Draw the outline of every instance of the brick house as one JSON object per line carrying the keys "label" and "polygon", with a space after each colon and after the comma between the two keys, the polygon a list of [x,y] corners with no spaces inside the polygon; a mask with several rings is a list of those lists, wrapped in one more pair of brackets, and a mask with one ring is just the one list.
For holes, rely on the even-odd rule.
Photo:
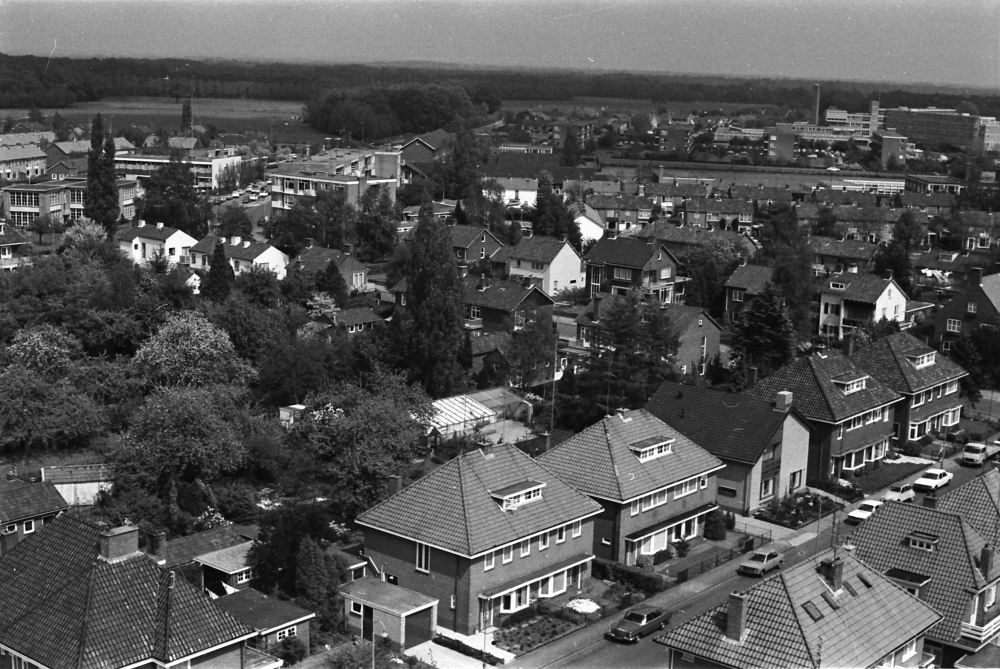
{"label": "brick house", "polygon": [[451,149],[454,139],[454,135],[442,129],[438,129],[414,138],[402,145],[400,152],[402,160],[406,163],[428,163],[441,160],[451,153]]}
{"label": "brick house", "polygon": [[820,236],[809,236],[806,241],[809,250],[814,254],[813,263],[813,270],[814,276],[844,273],[870,273],[874,266],[874,257],[880,246],[864,240],[838,239]]}
{"label": "brick house", "polygon": [[900,400],[900,396],[846,356],[834,351],[799,358],[754,385],[742,394],[763,401],[772,401],[780,391],[790,391],[793,395],[793,405],[810,423],[810,451],[807,478],[848,477],[859,472],[867,465],[884,457],[893,434],[892,423],[894,404]]}
{"label": "brick house", "polygon": [[649,556],[666,549],[668,544],[697,536],[704,529],[704,516],[717,508],[715,497],[715,477],[724,466],[720,460],[646,411],[639,409],[607,417],[543,454],[538,461],[603,508],[594,520],[592,550],[596,556],[634,566],[642,556]]}
{"label": "brick house", "polygon": [[883,278],[872,274],[849,273],[834,274],[825,279],[819,291],[819,305],[818,334],[841,339],[855,328],[869,321],[889,320],[903,323],[906,318],[906,295],[893,278]]}
{"label": "brick house", "polygon": [[449,231],[452,241],[452,247],[459,267],[464,273],[469,264],[479,261],[489,261],[504,245],[490,232],[485,227],[463,226],[449,226]]}
{"label": "brick house", "polygon": [[680,281],[677,276],[678,260],[665,246],[651,237],[644,240],[617,237],[612,231],[596,243],[584,258],[586,269],[586,286],[591,297],[601,293],[624,295],[633,290],[641,292],[644,297],[650,296],[660,303],[682,302],[683,290],[674,290]]}
{"label": "brick house", "polygon": [[747,258],[751,258],[760,248],[760,244],[747,233],[742,233],[731,230],[723,230],[716,228],[708,228],[685,226],[679,226],[671,222],[661,219],[646,227],[636,236],[640,239],[654,237],[669,250],[678,256],[694,248],[721,240],[731,243],[738,253]]}
{"label": "brick house", "polygon": [[[458,456],[358,517],[357,522],[365,534],[365,553],[385,582],[439,600],[437,625],[464,635],[498,626],[501,616],[527,607],[534,598],[548,598],[579,586],[593,557],[593,517],[602,511],[600,506],[512,445],[485,446]],[[366,578],[349,585],[364,584]]]}
{"label": "brick house", "polygon": [[16,544],[52,522],[59,514],[68,509],[69,505],[53,484],[49,482],[28,483],[19,479],[12,473],[8,473],[5,481],[0,482],[0,556],[8,553]]}
{"label": "brick house", "polygon": [[725,284],[726,293],[725,298],[725,314],[728,322],[733,322],[739,314],[752,299],[762,294],[767,284],[771,282],[773,277],[773,267],[743,264],[737,267]]}
{"label": "brick house", "polygon": [[673,429],[699,444],[724,463],[726,468],[717,474],[717,503],[729,510],[746,515],[773,500],[779,500],[805,487],[809,452],[809,423],[792,405],[792,392],[778,392],[772,402],[747,398],[734,402],[732,395],[708,389],[665,382],[648,402],[646,409]]}
{"label": "brick house", "polygon": [[516,281],[526,276],[533,284],[538,285],[546,294],[551,296],[562,290],[569,288],[582,287],[584,280],[583,266],[581,256],[568,241],[544,236],[522,237],[517,245],[502,248],[492,258],[494,267],[499,269],[505,275]]}
{"label": "brick house", "polygon": [[0,558],[0,579],[6,586],[0,609],[0,669],[43,667],[50,669],[124,669],[128,667],[178,666],[209,669],[240,666],[249,669],[278,669],[283,662],[250,647],[246,643],[257,634],[213,603],[211,599],[171,571],[164,570],[138,548],[138,528],[127,526],[103,530],[65,513],[54,520],[45,530]]}
{"label": "brick house", "polygon": [[898,582],[845,551],[827,550],[745,590],[730,592],[728,601],[674,627],[654,640],[668,647],[670,655],[666,665],[676,669],[703,667],[798,667],[818,669],[825,667],[926,667],[931,659],[924,651],[926,638],[930,638],[942,617],[933,607],[899,587]]}
{"label": "brick house", "polygon": [[537,286],[525,281],[513,281],[480,277],[470,275],[464,278],[466,316],[465,327],[475,332],[508,332],[523,327],[530,313],[534,312],[541,319],[551,321],[554,301]]}
{"label": "brick house", "polygon": [[952,343],[960,337],[963,332],[969,332],[978,327],[1000,328],[1000,273],[983,277],[981,268],[973,268],[970,272],[968,286],[956,293],[954,297],[938,311],[935,317],[935,326],[934,337],[941,351],[947,352],[951,349]]}
{"label": "brick house", "polygon": [[586,199],[586,203],[594,208],[601,216],[608,230],[622,231],[640,227],[649,221],[654,204],[653,199],[640,195],[630,195],[616,194],[614,195],[592,195]]}
{"label": "brick house", "polygon": [[751,232],[753,225],[754,208],[752,203],[741,199],[694,198],[686,202],[684,206],[684,224],[691,227],[712,228],[741,232]]}
{"label": "brick house", "polygon": [[988,647],[1000,636],[1000,607],[995,599],[1000,581],[1000,554],[965,517],[970,510],[965,508],[945,510],[891,501],[880,508],[851,535],[850,541],[858,558],[943,614],[943,620],[926,634],[925,650],[934,655],[933,666],[952,666],[962,655],[996,651]]}
{"label": "brick house", "polygon": [[893,430],[898,444],[918,439],[926,434],[946,431],[949,427],[957,425],[961,416],[962,404],[959,398],[959,380],[968,375],[964,369],[905,331],[886,336],[854,352],[851,358],[858,365],[869,372],[881,382],[902,396],[903,400],[894,405]]}
{"label": "brick house", "polygon": [[676,362],[682,374],[704,375],[708,361],[712,360],[720,351],[721,326],[703,308],[674,303],[661,305],[663,310],[669,321],[671,332],[678,336],[678,346],[676,354]]}

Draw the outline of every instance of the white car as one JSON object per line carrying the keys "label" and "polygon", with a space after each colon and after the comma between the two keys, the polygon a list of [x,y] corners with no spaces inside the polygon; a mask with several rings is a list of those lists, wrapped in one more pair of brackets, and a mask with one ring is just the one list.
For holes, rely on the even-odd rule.
{"label": "white car", "polygon": [[953,477],[952,473],[941,469],[933,468],[924,472],[913,484],[915,489],[919,491],[934,491],[949,484]]}
{"label": "white car", "polygon": [[908,502],[912,503],[915,497],[915,492],[912,485],[908,483],[897,484],[892,485],[889,490],[883,497],[883,502],[893,501]]}
{"label": "white car", "polygon": [[847,522],[853,524],[858,524],[870,517],[879,507],[883,506],[883,502],[869,499],[862,501],[858,508],[848,514]]}

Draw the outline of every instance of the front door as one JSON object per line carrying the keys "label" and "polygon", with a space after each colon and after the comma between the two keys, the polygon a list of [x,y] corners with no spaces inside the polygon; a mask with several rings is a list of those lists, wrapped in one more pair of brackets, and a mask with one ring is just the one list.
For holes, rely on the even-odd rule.
{"label": "front door", "polygon": [[481,619],[480,623],[482,632],[494,626],[493,620],[494,616],[494,600],[490,599],[485,600],[480,600],[480,615]]}
{"label": "front door", "polygon": [[637,560],[637,542],[633,541],[626,541],[626,565],[635,565]]}
{"label": "front door", "polygon": [[363,622],[362,631],[362,636],[364,639],[373,640],[373,608],[369,606],[363,606],[362,618]]}

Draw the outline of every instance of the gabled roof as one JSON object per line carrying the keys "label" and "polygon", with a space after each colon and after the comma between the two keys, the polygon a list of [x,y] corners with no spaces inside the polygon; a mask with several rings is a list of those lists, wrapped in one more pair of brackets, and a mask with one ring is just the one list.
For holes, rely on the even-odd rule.
{"label": "gabled roof", "polygon": [[65,513],[0,558],[0,581],[6,585],[0,602],[0,636],[5,646],[49,669],[105,669],[139,664],[154,660],[163,665],[218,646],[250,637],[254,632],[212,603],[205,595],[170,571],[161,570],[153,560],[139,551],[112,561],[100,557],[101,530]]}
{"label": "gabled roof", "polygon": [[878,250],[879,246],[860,239],[856,240],[845,239],[841,240],[822,236],[809,236],[806,241],[808,248],[814,253],[866,261],[870,261]]}
{"label": "gabled roof", "polygon": [[308,611],[289,602],[265,595],[255,590],[248,588],[213,600],[216,605],[244,624],[260,632],[266,632],[287,626],[292,622],[315,618],[315,613]]}
{"label": "gabled roof", "polygon": [[454,225],[447,227],[451,236],[453,247],[468,249],[474,243],[485,235],[489,236],[498,244],[502,245],[489,230],[483,227]]}
{"label": "gabled roof", "polygon": [[[607,417],[540,456],[539,462],[578,490],[587,494],[622,502],[720,468],[724,465],[719,459],[645,410],[640,409],[626,412],[620,415]],[[649,446],[672,440],[672,452],[641,463],[630,447]]]}
{"label": "gabled roof", "polygon": [[659,306],[669,320],[671,330],[681,337],[688,329],[700,327],[699,320],[702,325],[709,324],[720,330],[722,329],[718,322],[703,308],[676,303],[667,303]]}
{"label": "gabled roof", "polygon": [[[978,590],[1000,577],[1000,554],[993,550],[992,566],[985,578],[978,566],[983,548],[988,545],[985,538],[960,514],[899,502],[888,502],[862,523],[848,541],[856,546],[855,555],[880,573],[895,567],[930,578],[921,598],[945,617],[929,636],[951,642],[959,639],[961,622],[968,618],[966,608],[972,591]],[[906,537],[915,531],[938,537],[932,551],[911,547]]]}
{"label": "gabled roof", "polygon": [[0,523],[3,523],[49,515],[67,509],[69,505],[51,482],[41,482],[32,484],[17,479],[9,481],[0,481]]}
{"label": "gabled roof", "polygon": [[651,197],[632,195],[616,194],[612,195],[604,194],[595,194],[588,197],[586,203],[597,209],[636,210],[652,210],[654,203]]}
{"label": "gabled roof", "polygon": [[966,376],[967,372],[955,362],[940,354],[935,355],[934,363],[918,369],[908,356],[914,357],[919,352],[928,352],[926,345],[908,332],[904,331],[886,336],[858,350],[851,356],[854,362],[869,372],[887,386],[898,393],[913,393],[935,385]]}
{"label": "gabled roof", "polygon": [[991,468],[959,487],[939,496],[936,508],[940,511],[961,516],[993,546],[1000,546],[1000,470]]}
{"label": "gabled roof", "polygon": [[647,196],[658,196],[666,198],[682,198],[705,197],[708,195],[709,187],[705,185],[685,184],[661,183],[651,183],[645,185],[645,192]]}
{"label": "gabled roof", "polygon": [[[727,639],[728,603],[720,605],[668,631],[655,640],[669,647],[731,667],[861,667],[871,666],[932,627],[942,618],[931,606],[906,592],[865,563],[842,550],[835,553],[843,563],[843,587],[839,594],[833,594],[825,578],[819,573],[821,561],[832,557],[833,551],[828,550],[745,590],[746,636],[742,643]],[[810,602],[820,617],[816,621],[803,606]]]}
{"label": "gabled roof", "polygon": [[368,307],[356,307],[342,310],[336,313],[334,324],[338,326],[346,326],[377,322],[384,320]]}
{"label": "gabled roof", "polygon": [[642,269],[658,253],[664,253],[677,264],[677,260],[670,251],[658,243],[649,243],[644,239],[620,237],[614,238],[602,237],[591,249],[583,259],[590,265],[615,265]]}
{"label": "gabled roof", "polygon": [[[252,262],[269,250],[273,248],[270,244],[249,239],[243,240],[237,245],[232,243],[230,239],[226,239],[223,245],[226,258]],[[218,238],[212,235],[208,235],[192,247],[190,251],[205,254],[210,257],[214,251]]]}
{"label": "gabled roof", "polygon": [[0,246],[12,246],[30,244],[31,240],[19,230],[12,225],[0,225]]}
{"label": "gabled roof", "polygon": [[171,148],[190,150],[197,148],[198,142],[198,138],[188,137],[189,138],[181,137],[170,137],[168,140],[168,146]]}
{"label": "gabled roof", "polygon": [[[77,140],[75,141],[55,142],[54,146],[67,155],[82,154],[87,154],[91,148],[91,142],[88,140]],[[116,137],[113,139],[116,150],[121,151],[134,149],[135,148],[125,137]]]}
{"label": "gabled roof", "polygon": [[169,540],[165,547],[165,565],[167,569],[192,562],[196,557],[234,546],[256,538],[258,533],[257,526],[224,525],[187,536]]}
{"label": "gabled roof", "polygon": [[[902,292],[892,279],[883,278],[872,274],[845,272],[829,276],[824,281],[820,293],[842,296],[842,299],[870,304],[874,304],[890,284],[895,285],[897,290]],[[837,289],[832,286],[836,283],[845,285],[845,289]]]}
{"label": "gabled roof", "polygon": [[[554,304],[553,300],[534,284],[525,286],[522,282],[498,279],[482,279],[473,275],[464,277],[464,298],[465,304],[491,308],[509,312],[513,311],[534,292],[541,296],[544,302]],[[482,281],[483,290],[478,289]]]}
{"label": "gabled roof", "polygon": [[0,145],[0,163],[18,160],[40,159],[44,160],[47,156],[41,149],[34,145],[10,145],[8,146]]}
{"label": "gabled roof", "polygon": [[774,271],[772,267],[756,265],[742,265],[737,267],[725,284],[726,287],[738,288],[742,289],[750,296],[762,294],[766,285],[772,281]]}
{"label": "gabled roof", "polygon": [[924,194],[904,190],[898,193],[899,202],[902,207],[916,207],[918,208],[927,207],[952,208],[955,204],[955,199],[952,194],[940,192]]}
{"label": "gabled roof", "polygon": [[195,561],[228,574],[236,573],[247,569],[250,565],[248,559],[249,552],[253,545],[254,541],[246,541],[231,546],[197,556]]}
{"label": "gabled roof", "polygon": [[745,200],[724,198],[720,199],[712,198],[693,198],[685,203],[685,208],[688,213],[697,212],[705,212],[727,214],[753,214],[753,205]]}
{"label": "gabled roof", "polygon": [[579,257],[579,255],[569,242],[551,237],[536,235],[531,237],[522,237],[517,245],[504,247],[494,255],[493,260],[505,262],[509,259],[549,263],[553,261],[566,245]]}
{"label": "gabled roof", "polygon": [[349,273],[362,272],[366,270],[366,266],[351,255],[338,250],[316,246],[312,246],[302,250],[296,258],[296,262],[298,269],[305,273],[314,275],[323,272],[331,261],[335,262],[343,272],[346,268]]}
{"label": "gabled roof", "polygon": [[[787,390],[793,392],[793,405],[808,419],[831,423],[838,423],[845,419],[880,407],[899,399],[899,395],[838,351],[830,351],[822,355],[818,354],[800,358],[761,380],[744,394],[765,401],[772,401],[778,391]],[[835,378],[857,378],[868,376],[865,388],[846,395],[834,381]]]}
{"label": "gabled roof", "polygon": [[[991,303],[995,309],[1000,310],[1000,274],[994,274],[983,277],[980,286],[984,294]],[[957,297],[952,299],[958,299]]]}
{"label": "gabled roof", "polygon": [[[510,444],[498,444],[484,452],[478,449],[456,457],[380,504],[361,514],[357,520],[360,525],[396,534],[465,556],[473,556],[599,512],[601,506],[571,487],[546,468]],[[490,493],[508,486],[527,481],[545,482],[541,499],[525,504],[515,510],[504,511]]]}
{"label": "gabled roof", "polygon": [[647,226],[640,232],[639,237],[644,238],[652,236],[661,241],[678,244],[691,245],[702,245],[713,239],[727,239],[735,245],[744,245],[748,244],[756,248],[760,245],[746,234],[735,231],[712,228],[703,228],[689,225],[678,226],[668,221],[661,219]]}
{"label": "gabled roof", "polygon": [[137,239],[146,239],[160,241],[165,241],[181,230],[165,226],[161,227],[154,225],[142,225],[144,226],[129,228],[120,238],[121,241],[131,241]]}
{"label": "gabled roof", "polygon": [[735,395],[703,388],[664,382],[645,406],[647,411],[720,458],[753,464],[759,460],[765,449],[772,445],[774,436],[781,428],[790,412],[775,410],[773,401],[769,402],[742,395]]}
{"label": "gabled roof", "polygon": [[408,146],[419,141],[435,151],[442,149],[445,144],[450,141],[453,136],[452,134],[443,129],[438,129],[412,139],[403,144],[401,148],[405,149]]}

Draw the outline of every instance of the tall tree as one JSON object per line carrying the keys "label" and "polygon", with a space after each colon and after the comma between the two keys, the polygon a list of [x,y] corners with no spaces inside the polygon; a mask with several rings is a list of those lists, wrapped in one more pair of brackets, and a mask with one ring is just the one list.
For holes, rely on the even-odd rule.
{"label": "tall tree", "polygon": [[909,255],[906,251],[903,243],[894,240],[880,247],[875,254],[873,272],[878,275],[887,276],[891,273],[892,277],[908,297],[913,297],[912,272],[912,266]]}
{"label": "tall tree", "polygon": [[762,376],[766,376],[793,360],[794,352],[795,332],[784,303],[784,297],[773,283],[769,283],[761,294],[752,300],[742,312],[742,318],[733,324],[733,356],[743,368],[756,366]]}
{"label": "tall tree", "polygon": [[968,375],[962,378],[961,383],[962,394],[966,396],[973,407],[982,399],[981,388],[989,382],[982,366],[982,357],[973,339],[968,332],[964,332],[952,344],[949,355],[955,362],[968,372]]}
{"label": "tall tree", "polygon": [[189,99],[183,101],[182,105],[181,124],[180,123],[181,133],[187,133],[190,129],[192,125],[192,112],[191,103]]}
{"label": "tall tree", "polygon": [[316,289],[331,296],[338,308],[343,309],[347,308],[347,304],[350,297],[348,287],[337,263],[331,260],[324,269],[316,278]]}
{"label": "tall tree", "polygon": [[221,214],[218,218],[218,236],[229,238],[235,236],[239,236],[246,239],[251,239],[253,236],[253,225],[249,217],[243,207],[237,206],[224,207]]}
{"label": "tall tree", "polygon": [[400,209],[391,196],[388,188],[383,186],[376,189],[370,189],[361,197],[359,219],[357,225],[358,257],[367,262],[382,261],[390,256],[396,243],[397,224],[402,217]]}
{"label": "tall tree", "polygon": [[235,283],[235,276],[234,271],[229,261],[226,257],[224,246],[221,239],[216,243],[210,262],[210,266],[204,283],[201,289],[201,293],[205,298],[218,303],[225,301]]}
{"label": "tall tree", "polygon": [[922,226],[910,210],[904,210],[893,227],[892,236],[893,241],[899,244],[907,255],[917,247],[923,234]]}
{"label": "tall tree", "polygon": [[[87,188],[85,192],[84,215],[102,226],[105,230],[109,239],[113,236],[119,215],[118,194],[115,182],[115,170],[113,140],[109,134],[106,139],[102,116],[98,113],[93,120],[91,128],[91,147],[88,154]],[[105,139],[110,140],[112,147],[110,157],[108,154]]]}
{"label": "tall tree", "polygon": [[569,211],[561,197],[553,193],[551,177],[543,171],[539,176],[535,213],[534,234],[555,237],[561,237],[565,236],[575,249],[580,250],[582,240],[580,231],[574,217]]}
{"label": "tall tree", "polygon": [[459,355],[463,345],[464,284],[458,272],[449,231],[443,222],[432,217],[429,205],[422,208],[419,222],[409,245],[410,252],[404,272],[407,280],[407,304],[391,322],[400,343],[397,350],[401,357],[401,365],[409,372],[411,379],[420,383],[433,398],[450,395],[458,386],[462,376]]}
{"label": "tall tree", "polygon": [[567,124],[566,135],[562,149],[561,156],[561,161],[564,167],[577,167],[580,157],[580,147],[578,135],[575,126]]}
{"label": "tall tree", "polygon": [[147,181],[144,196],[137,201],[138,216],[150,223],[162,222],[167,225],[181,230],[197,239],[205,237],[208,232],[208,223],[211,217],[211,208],[206,199],[196,190],[194,177],[190,167],[179,154],[173,153],[168,162],[157,169]]}

